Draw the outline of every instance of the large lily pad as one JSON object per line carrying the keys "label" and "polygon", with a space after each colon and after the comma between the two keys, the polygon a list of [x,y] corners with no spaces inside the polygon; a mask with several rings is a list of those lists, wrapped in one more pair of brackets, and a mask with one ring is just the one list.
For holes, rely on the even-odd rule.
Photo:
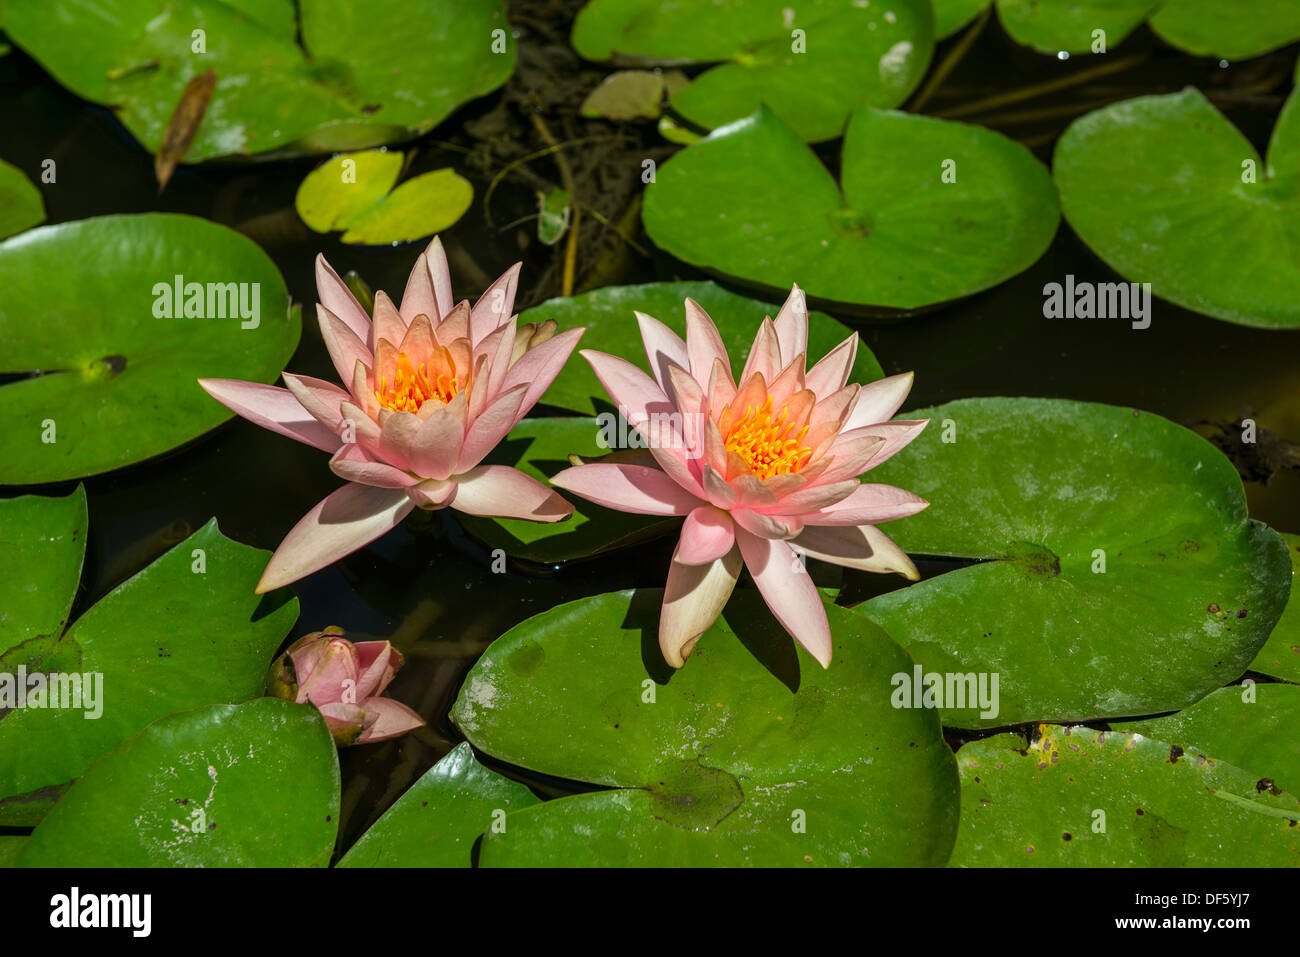
{"label": "large lily pad", "polygon": [[188,81],[212,68],[216,72],[216,91],[184,161],[191,162],[235,154],[352,149],[412,138],[436,125],[462,103],[502,85],[514,68],[514,47],[503,3],[492,0],[406,0],[377,4],[361,0],[193,0],[179,5],[158,0],[119,0],[110,6],[75,0],[8,0],[2,24],[9,37],[79,96],[112,107],[150,153],[155,153]]}
{"label": "large lily pad", "polygon": [[891,0],[890,4],[851,3],[840,0],[810,0],[796,7],[783,0],[728,0],[707,4],[663,4],[658,0],[593,0],[576,18],[572,40],[578,52],[589,59],[650,64],[718,63],[672,97],[671,106],[687,119],[711,129],[747,116],[764,103],[782,117],[803,139],[815,142],[839,137],[849,116],[860,103],[886,108],[900,105],[923,77],[933,50],[933,16],[927,0]]}
{"label": "large lily pad", "polygon": [[0,160],[0,239],[16,234],[45,220],[45,211],[41,193],[20,169]]}
{"label": "large lily pad", "polygon": [[[685,337],[684,302],[689,297],[701,305],[714,321],[733,362],[743,364],[764,316],[775,316],[780,307],[735,295],[710,282],[675,282],[604,288],[573,298],[552,298],[522,313],[520,323],[556,320],[561,328],[585,327],[580,347],[607,353],[630,360],[649,371],[634,311],[644,312],[663,322],[681,336]],[[579,358],[568,362],[541,400],[545,404],[592,415],[610,407],[610,400],[588,364]],[[830,316],[816,311],[810,313],[808,352],[810,366],[854,332]],[[849,381],[865,384],[881,378],[885,374],[869,348],[861,341]]]}
{"label": "large lily pad", "polygon": [[[262,693],[267,663],[297,616],[297,601],[289,595],[266,597],[252,593],[269,554],[224,538],[213,521],[111,592],[64,631],[61,626],[74,591],[84,542],[85,498],[79,490],[66,500],[47,500],[30,496],[6,502],[0,512],[0,523],[22,564],[3,579],[3,605],[12,610],[3,621],[0,674],[28,676],[25,707],[6,700],[0,726],[0,823],[35,823],[48,809],[50,798],[106,750],[165,714],[215,703],[240,702]],[[45,678],[44,706],[36,706],[29,677],[35,673],[60,675],[60,706],[54,707],[54,678]],[[34,603],[26,595],[33,586],[50,590]]]}
{"label": "large lily pad", "polygon": [[907,414],[934,420],[918,440],[872,473],[874,479],[910,489],[932,502],[923,513],[887,526],[889,534],[908,552],[979,561],[857,606],[901,641],[927,672],[999,675],[998,714],[984,718],[974,708],[944,708],[944,723],[965,727],[990,727],[1036,720],[1069,722],[1179,710],[1242,675],[1266,639],[1287,601],[1291,572],[1283,541],[1269,527],[1247,519],[1243,485],[1230,461],[1201,437],[1160,417],[1126,408],[1059,400],[990,398],[965,400]]}
{"label": "large lily pad", "polygon": [[[666,519],[616,511],[570,496],[576,512],[561,523],[544,523],[512,519],[492,519],[456,513],[464,528],[491,548],[500,548],[510,555],[543,564],[593,556],[610,548],[633,544],[666,532],[681,522],[677,518]],[[589,418],[532,418],[521,421],[483,462],[487,464],[511,465],[542,481],[570,466],[569,456],[597,457],[609,454],[617,445],[602,447],[602,435],[616,443],[635,433],[610,412],[604,420]]]}
{"label": "large lily pad", "polygon": [[0,372],[32,374],[0,386],[0,483],[41,483],[95,474],[152,457],[188,441],[233,415],[207,397],[194,380],[206,376],[272,382],[297,346],[301,325],[297,311],[291,313],[283,280],[271,259],[249,239],[215,223],[184,215],[146,214],[107,216],[35,229],[0,244]]}
{"label": "large lily pad", "polygon": [[1055,190],[1045,169],[1023,146],[987,129],[937,119],[863,107],[852,116],[843,146],[842,190],[810,148],[782,120],[766,108],[679,152],[659,169],[645,196],[643,219],[650,236],[664,249],[692,264],[781,290],[796,282],[812,296],[840,302],[909,309],[955,299],[994,286],[1031,265],[1051,243],[1059,217]]}
{"label": "large lily pad", "polygon": [[451,715],[473,743],[497,758],[543,772],[616,789],[547,802],[507,816],[505,832],[484,835],[482,865],[559,865],[932,865],[944,863],[951,846],[957,798],[953,762],[933,712],[891,706],[891,675],[911,670],[912,660],[879,628],[833,605],[827,608],[836,642],[835,661],[826,672],[796,647],[753,590],[736,591],[723,618],[702,636],[687,666],[669,678],[655,639],[661,592],[617,592],[562,605],[518,625],[492,644],[470,673]]}
{"label": "large lily pad", "polygon": [[337,865],[341,867],[470,867],[473,846],[483,832],[505,827],[505,812],[536,804],[538,799],[525,787],[487,769],[476,760],[471,746],[462,742],[432,767],[359,839]]}
{"label": "large lily pad", "polygon": [[442,231],[457,222],[472,202],[473,186],[453,170],[441,169],[415,176],[393,189],[404,165],[401,152],[375,150],[336,156],[310,172],[300,185],[294,204],[306,224],[316,232],[343,231],[342,243],[380,245],[413,240]]}
{"label": "large lily pad", "polygon": [[1187,748],[1194,748],[1249,771],[1258,777],[1256,790],[1284,789],[1296,797],[1300,792],[1300,686],[1279,683],[1228,687],[1215,692],[1189,708],[1167,717],[1114,724],[1112,730],[1134,732]]}
{"label": "large lily pad", "polygon": [[1194,311],[1244,325],[1272,328],[1300,328],[1300,225],[1300,97],[1292,96],[1280,115],[1265,162],[1250,143],[1197,89],[1189,88],[1177,94],[1141,97],[1104,107],[1077,119],[1062,136],[1055,150],[1054,171],[1066,219],[1088,246],[1127,280],[1151,283],[1151,293]]}
{"label": "large lily pad", "polygon": [[1300,574],[1300,535],[1282,533],[1281,537],[1286,544],[1292,565],[1292,582],[1291,597],[1282,616],[1272,631],[1266,643],[1250,666],[1251,670],[1294,682],[1300,682],[1300,591],[1295,584],[1296,576]]}
{"label": "large lily pad", "polygon": [[18,862],[23,867],[300,867],[328,865],[338,825],[340,781],[336,750],[326,725],[314,707],[265,698],[240,705],[218,705],[166,716],[95,762],[32,835]]}
{"label": "large lily pad", "polygon": [[1105,51],[1109,51],[1141,24],[1161,0],[1055,0],[1049,3],[1038,0],[997,0],[998,15],[1008,34],[1018,42],[1046,53],[1087,53],[1093,49],[1095,41],[1094,30],[1104,30]]}
{"label": "large lily pad", "polygon": [[962,827],[950,862],[954,866],[1098,866],[1121,867],[1294,866],[1300,863],[1300,800],[1290,793],[1276,794],[1257,788],[1257,776],[1198,751],[1128,733],[1107,733],[1078,728],[1042,728],[1043,735],[1027,749],[1017,735],[1002,735],[965,745],[957,755],[962,779]]}
{"label": "large lily pad", "polygon": [[1169,44],[1194,55],[1223,57],[1234,60],[1257,56],[1286,45],[1300,38],[1300,6],[1289,0],[1164,0],[1149,21],[1152,29]]}

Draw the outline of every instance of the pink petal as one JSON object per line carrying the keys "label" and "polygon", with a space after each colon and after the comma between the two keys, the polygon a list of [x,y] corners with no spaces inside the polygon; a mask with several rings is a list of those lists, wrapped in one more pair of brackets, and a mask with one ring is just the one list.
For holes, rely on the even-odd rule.
{"label": "pink petal", "polygon": [[354,374],[356,362],[361,360],[367,367],[374,366],[374,356],[367,347],[364,340],[356,335],[353,330],[323,304],[318,304],[317,311],[322,336],[339,376],[340,382],[349,382]]}
{"label": "pink petal", "polygon": [[788,543],[757,537],[738,527],[736,534],[737,542],[745,563],[769,608],[787,632],[807,650],[824,668],[829,667],[832,655],[831,634],[824,606],[820,596],[805,568]]}
{"label": "pink petal", "polygon": [[321,253],[316,258],[316,281],[321,305],[341,320],[362,343],[370,342],[372,321],[346,284],[328,263]]}
{"label": "pink petal", "polygon": [[445,316],[453,309],[454,302],[449,270],[444,248],[439,237],[435,237],[426,249],[425,255],[428,272],[437,306],[438,316]]}
{"label": "pink petal", "polygon": [[368,345],[371,351],[375,351],[378,340],[383,339],[395,344],[402,342],[408,325],[385,291],[377,290],[374,296],[374,318]]}
{"label": "pink petal", "polygon": [[469,323],[472,343],[476,346],[493,331],[503,325],[511,316],[522,263],[516,263],[493,283],[476,302],[471,311]]}
{"label": "pink petal", "polygon": [[692,299],[685,300],[686,346],[689,358],[690,372],[702,388],[708,388],[710,377],[715,360],[721,361],[730,375],[730,362],[720,335],[714,323],[705,310]]}
{"label": "pink petal", "polygon": [[898,410],[906,398],[913,383],[914,374],[910,372],[885,378],[863,386],[859,392],[857,400],[842,426],[846,431],[877,423],[888,421]]}
{"label": "pink petal", "polygon": [[378,488],[350,483],[337,490],[315,506],[289,533],[271,558],[255,590],[258,595],[298,580],[330,564],[373,541],[397,525],[415,506],[401,489]]}
{"label": "pink petal", "polygon": [[[401,411],[383,410],[380,416],[381,426],[378,444],[377,457],[393,466],[406,471],[417,471],[413,461],[415,440],[424,422],[417,414]],[[421,476],[430,478],[435,476]]]}
{"label": "pink petal", "polygon": [[381,694],[403,663],[403,655],[387,641],[380,640],[353,643],[357,664],[356,693],[358,701],[364,701],[373,696]]}
{"label": "pink petal", "polygon": [[541,482],[511,467],[496,465],[476,467],[458,477],[455,495],[450,502],[451,507],[469,514],[500,518],[515,518],[546,522],[556,522],[569,518],[574,507]]}
{"label": "pink petal", "polygon": [[727,512],[710,506],[699,506],[686,515],[674,560],[687,565],[705,565],[720,559],[733,549],[735,540],[732,521]]}
{"label": "pink petal", "polygon": [[689,359],[686,346],[682,339],[665,324],[653,317],[635,310],[634,314],[638,322],[642,340],[652,374],[660,388],[667,392],[669,388],[668,365],[675,365],[685,369],[689,368]]}
{"label": "pink petal", "polygon": [[230,379],[214,379],[207,378],[197,380],[199,385],[213,398],[242,417],[259,426],[328,452],[334,452],[341,444],[339,437],[314,418],[288,390],[271,385]]}
{"label": "pink petal", "polygon": [[739,496],[735,489],[728,483],[720,472],[706,464],[701,467],[702,476],[701,483],[707,498],[710,503],[720,508],[730,509],[739,503]]}
{"label": "pink petal", "polygon": [[520,405],[515,424],[541,399],[568,360],[578,341],[585,332],[585,327],[566,331],[527,351],[509,370],[502,385],[502,391],[507,392],[517,385],[527,382],[528,386]]}
{"label": "pink petal", "polygon": [[815,558],[846,567],[881,573],[896,572],[913,581],[919,580],[919,573],[907,554],[883,532],[873,525],[858,526],[809,526],[791,543],[798,549]]}
{"label": "pink petal", "polygon": [[476,465],[492,451],[521,417],[520,408],[528,387],[523,383],[504,392],[486,408],[465,433],[455,468],[455,472],[462,472]]}
{"label": "pink petal", "polygon": [[689,493],[661,470],[644,466],[609,463],[593,463],[564,469],[551,478],[551,484],[605,507],[630,513],[667,516],[687,514],[701,504],[697,497]]}
{"label": "pink petal", "polygon": [[410,461],[412,470],[422,478],[445,479],[458,470],[457,465],[465,439],[465,430],[462,422],[449,408],[443,407],[421,422],[410,444]]}
{"label": "pink petal", "polygon": [[364,704],[365,715],[363,729],[356,743],[361,744],[372,743],[390,739],[427,724],[420,715],[405,705],[392,699],[371,696]]}
{"label": "pink petal", "polygon": [[333,434],[337,435],[341,427],[341,416],[340,407],[342,402],[350,401],[352,397],[350,393],[329,382],[311,377],[294,375],[286,372],[282,376],[289,390],[304,408]]}
{"label": "pink petal", "polygon": [[457,486],[455,481],[428,479],[406,489],[407,494],[418,507],[425,509],[435,509],[445,507],[456,491]]}
{"label": "pink petal", "polygon": [[914,515],[930,503],[909,491],[884,484],[863,483],[854,492],[844,499],[819,511],[802,516],[808,525],[872,525]]}
{"label": "pink petal", "polygon": [[341,478],[359,484],[387,488],[405,488],[415,484],[420,480],[409,473],[377,460],[359,444],[352,443],[341,447],[330,461],[330,469]]}
{"label": "pink petal", "polygon": [[860,487],[856,477],[845,481],[829,482],[799,489],[782,497],[776,505],[769,507],[765,511],[779,517],[798,515],[821,510],[846,499]]}
{"label": "pink petal", "polygon": [[[823,481],[832,481],[842,477],[855,477],[883,463],[919,436],[930,419],[917,420],[891,420],[842,433],[828,451],[834,461],[823,477]],[[877,446],[870,442],[872,438],[881,440]]]}
{"label": "pink petal", "polygon": [[860,340],[858,334],[855,332],[829,352],[809,370],[805,378],[806,386],[814,392],[820,399],[825,399],[846,386],[853,365]]}
{"label": "pink petal", "polygon": [[737,508],[729,513],[737,526],[748,531],[751,535],[766,539],[782,540],[794,537],[800,529],[779,517],[765,514],[745,508]]}
{"label": "pink petal", "polygon": [[789,364],[794,358],[807,352],[809,318],[804,292],[796,285],[792,286],[791,293],[781,308],[774,322],[774,326],[779,346],[781,364]]}
{"label": "pink petal", "polygon": [[734,547],[724,556],[707,565],[689,565],[674,559],[670,565],[661,612],[658,635],[661,652],[669,666],[680,668],[692,652],[700,636],[712,626],[730,598],[742,566],[740,554]]}
{"label": "pink petal", "polygon": [[579,353],[590,363],[598,379],[629,424],[635,427],[646,421],[652,412],[672,413],[673,407],[662,390],[646,373],[625,360],[591,350],[583,350]]}
{"label": "pink petal", "polygon": [[771,384],[780,373],[783,367],[781,354],[775,329],[770,318],[764,318],[757,333],[739,380],[743,386],[755,373],[762,376],[765,381]]}

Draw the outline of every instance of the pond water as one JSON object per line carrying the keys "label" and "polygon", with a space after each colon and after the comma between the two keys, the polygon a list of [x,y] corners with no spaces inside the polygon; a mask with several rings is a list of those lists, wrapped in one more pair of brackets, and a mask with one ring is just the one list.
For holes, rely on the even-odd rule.
{"label": "pond water", "polygon": [[[1050,396],[1128,405],[1163,415],[1214,438],[1245,414],[1278,438],[1274,447],[1293,467],[1248,447],[1238,467],[1257,480],[1246,483],[1252,515],[1283,531],[1300,531],[1300,477],[1295,468],[1300,440],[1300,349],[1293,333],[1251,329],[1199,316],[1157,299],[1150,328],[1138,330],[1122,319],[1044,319],[1043,286],[1072,275],[1079,281],[1120,281],[1063,223],[1051,248],[1033,268],[986,293],[910,318],[836,316],[856,327],[888,373],[917,371],[909,408],[984,395]],[[459,530],[452,513],[417,516],[373,545],[293,586],[303,610],[291,638],[337,624],[353,638],[388,637],[408,656],[389,693],[425,715],[429,728],[384,744],[344,750],[343,849],[461,736],[446,718],[463,677],[484,648],[512,625],[559,602],[625,587],[662,585],[672,539],[561,568],[511,566],[506,575],[493,575],[486,549]],[[459,296],[474,295],[516,259],[524,262],[519,311],[562,291],[564,245],[545,247],[536,240],[536,190],[562,182],[555,155],[566,156],[579,200],[607,220],[619,222],[640,193],[641,159],[672,152],[649,126],[577,120],[575,106],[603,73],[577,61],[564,40],[575,3],[535,2],[512,5],[519,42],[519,69],[507,88],[465,108],[419,142],[413,172],[454,164],[476,185],[475,206],[444,235]],[[108,112],[70,96],[20,51],[0,59],[0,126],[5,159],[30,171],[55,158],[58,183],[43,188],[50,223],[110,213],[159,210],[194,214],[234,227],[258,241],[279,265],[294,299],[306,305],[303,341],[287,368],[332,379],[332,368],[314,321],[313,257],[321,250],[339,271],[355,270],[374,288],[400,290],[420,246],[357,249],[307,231],[293,211],[294,190],[318,158],[265,164],[182,167],[159,197],[151,158]],[[228,537],[271,550],[307,510],[339,484],[318,452],[237,419],[160,459],[87,480],[91,518],[87,565],[74,616],[214,515]],[[1294,47],[1239,67],[1182,55],[1161,44],[1143,27],[1115,54],[1130,65],[1046,95],[976,110],[965,117],[1024,141],[1047,163],[1057,134],[1077,115],[1106,102],[1196,84],[1262,149],[1290,84]],[[1078,74],[1089,66],[1030,53],[1008,40],[994,20],[922,111],[940,115],[998,94]],[[586,216],[576,262],[576,288],[657,280],[709,278],[652,250],[633,211],[624,222],[635,249]],[[896,586],[901,580],[849,572],[844,595],[854,601]],[[482,199],[503,165],[546,149],[551,141],[575,144],[516,167],[491,193],[491,227],[483,214]],[[571,785],[528,777],[543,794],[572,791]],[[839,585],[839,569],[820,568],[819,583]],[[32,490],[64,495],[75,482]],[[949,566],[920,562],[927,575]],[[835,145],[821,153],[833,166]]]}

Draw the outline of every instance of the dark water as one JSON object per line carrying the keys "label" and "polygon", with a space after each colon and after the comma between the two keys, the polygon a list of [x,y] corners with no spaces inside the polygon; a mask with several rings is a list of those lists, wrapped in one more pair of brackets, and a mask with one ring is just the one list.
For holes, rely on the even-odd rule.
{"label": "dark water", "polygon": [[[980,395],[1054,396],[1140,407],[1213,435],[1209,422],[1227,423],[1246,413],[1286,443],[1300,443],[1300,337],[1221,323],[1156,300],[1151,328],[1137,331],[1120,320],[1049,320],[1042,318],[1043,286],[1072,274],[1081,282],[1118,280],[1063,224],[1051,249],[1033,268],[994,290],[916,317],[879,325],[840,316],[858,327],[888,373],[917,370],[911,407]],[[672,542],[651,543],[609,560],[492,575],[486,552],[442,513],[413,519],[372,546],[294,586],[303,610],[291,637],[338,624],[353,638],[388,637],[409,657],[390,692],[425,716],[431,727],[401,740],[344,751],[343,848],[460,737],[445,717],[464,675],[487,644],[514,624],[559,602],[628,586],[661,586]],[[533,221],[503,227],[536,211],[535,189],[559,184],[563,173],[550,157],[531,162],[500,182],[492,198],[492,229],[482,215],[481,197],[502,165],[548,145],[529,111],[535,109],[547,133],[560,141],[595,135],[598,141],[567,151],[591,206],[614,220],[639,192],[640,158],[669,152],[651,129],[574,121],[572,106],[601,74],[579,66],[565,48],[564,3],[519,3],[520,70],[506,91],[470,105],[421,141],[412,172],[454,164],[476,183],[475,207],[444,236],[458,295],[475,294],[515,260],[525,260],[520,310],[559,292],[562,250],[539,245]],[[400,292],[419,247],[349,248],[305,230],[292,211],[296,186],[318,160],[180,169],[159,198],[150,158],[106,110],[87,105],[64,91],[19,51],[0,61],[0,154],[36,178],[45,157],[57,160],[58,182],[42,187],[50,223],[112,213],[160,210],[196,214],[247,232],[276,260],[296,301],[314,304],[313,256],[322,250],[340,272],[354,268],[374,287]],[[237,419],[164,458],[89,480],[90,526],[87,565],[75,614],[147,563],[181,531],[217,517],[225,535],[270,550],[309,508],[339,485],[322,454]],[[1166,49],[1143,28],[1110,56],[1144,57],[1130,68],[1041,97],[976,113],[969,118],[1027,142],[1045,162],[1059,133],[1074,115],[1110,100],[1198,85],[1262,150],[1290,84],[1296,48],[1227,68]],[[1096,66],[1095,62],[1063,62],[1018,48],[990,21],[975,46],[923,111],[937,113]],[[701,277],[653,249],[632,215],[629,228],[645,255],[600,230],[581,249],[578,286]],[[1284,531],[1300,531],[1300,475],[1282,468],[1267,481],[1246,484],[1252,515]],[[311,319],[288,369],[332,380],[334,371]],[[895,586],[894,580],[852,574],[845,586],[858,598]],[[839,570],[818,569],[818,583],[839,584]],[[1269,462],[1242,462],[1258,478],[1272,470]],[[555,793],[562,783],[529,778],[540,791]],[[61,495],[75,483],[30,490]]]}

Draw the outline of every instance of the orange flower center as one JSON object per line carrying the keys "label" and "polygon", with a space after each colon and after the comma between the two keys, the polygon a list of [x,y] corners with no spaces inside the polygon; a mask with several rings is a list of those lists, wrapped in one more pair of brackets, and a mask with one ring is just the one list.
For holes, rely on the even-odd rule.
{"label": "orange flower center", "polygon": [[726,451],[737,453],[760,479],[767,479],[777,475],[796,472],[806,464],[812,448],[799,444],[809,429],[806,425],[795,433],[793,424],[788,422],[788,409],[783,407],[779,416],[773,417],[773,402],[769,395],[762,407],[755,411],[752,405],[747,408],[744,416],[735,421],[724,440]]}
{"label": "orange flower center", "polygon": [[381,377],[375,396],[382,406],[394,411],[417,412],[428,399],[436,398],[446,404],[459,392],[459,377],[440,374],[431,380],[426,370],[427,364],[423,363],[417,368],[411,362],[406,353],[399,353],[392,385],[388,385],[386,377]]}

